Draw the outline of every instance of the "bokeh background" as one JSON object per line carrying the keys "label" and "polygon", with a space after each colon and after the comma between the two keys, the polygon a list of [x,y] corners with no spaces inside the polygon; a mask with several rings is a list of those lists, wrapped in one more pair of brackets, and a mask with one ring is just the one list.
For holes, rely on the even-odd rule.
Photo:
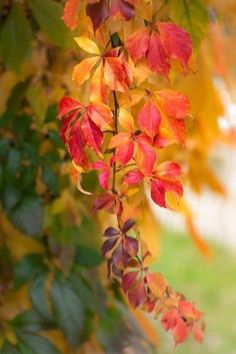
{"label": "bokeh background", "polygon": [[[205,313],[206,327],[204,344],[198,344],[190,339],[184,344],[176,348],[170,336],[164,332],[158,322],[151,320],[152,327],[143,316],[131,313],[124,303],[118,286],[109,282],[106,277],[106,270],[100,254],[101,231],[107,217],[91,218],[91,201],[75,189],[70,173],[71,164],[59,136],[59,123],[56,118],[58,102],[64,94],[79,95],[71,79],[72,68],[81,58],[70,33],[61,20],[64,1],[46,0],[0,0],[0,232],[0,354],[114,354],[127,353],[144,354],[150,352],[149,341],[158,346],[157,352],[162,354],[177,353],[236,354],[236,102],[236,2],[232,0],[194,0],[189,3],[189,21],[180,16],[182,0],[165,1],[163,17],[172,19],[189,30],[193,36],[196,47],[192,61],[193,72],[186,78],[172,77],[174,87],[187,94],[192,102],[193,119],[189,123],[187,149],[166,152],[186,166],[185,199],[180,205],[173,205],[180,213],[159,209],[150,204],[152,216],[146,220],[147,234],[154,240],[159,254],[152,269],[161,271],[175,289],[183,293]],[[96,174],[90,174],[82,187],[94,193],[98,192]],[[86,96],[86,85],[79,94],[82,98]],[[87,23],[81,17],[81,27]]]}

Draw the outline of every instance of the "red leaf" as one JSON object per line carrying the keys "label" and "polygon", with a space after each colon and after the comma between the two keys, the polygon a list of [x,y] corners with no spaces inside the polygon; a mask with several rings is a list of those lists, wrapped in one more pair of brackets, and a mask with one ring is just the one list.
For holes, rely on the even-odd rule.
{"label": "red leaf", "polygon": [[182,28],[172,23],[164,23],[162,22],[158,24],[159,30],[168,52],[169,56],[173,59],[178,60],[181,64],[185,73],[187,72],[188,66],[188,62],[192,54],[192,41],[189,33]]}
{"label": "red leaf", "polygon": [[93,150],[97,153],[101,153],[101,147],[100,147],[103,141],[103,134],[100,129],[89,117],[85,112],[81,126],[81,131],[82,131],[85,143]]}
{"label": "red leaf", "polygon": [[128,185],[134,185],[139,184],[142,180],[143,182],[144,176],[140,171],[136,170],[131,170],[133,171],[129,171],[124,177],[123,182],[124,183]]}
{"label": "red leaf", "polygon": [[167,331],[175,327],[177,323],[177,321],[179,317],[177,310],[171,310],[173,311],[168,311],[163,314],[161,321],[161,323],[164,329]]}
{"label": "red leaf", "polygon": [[146,57],[146,53],[148,48],[149,42],[149,31],[147,27],[146,27],[139,29],[132,34],[128,39],[125,44],[125,46],[131,57],[135,63],[140,59]]}
{"label": "red leaf", "polygon": [[179,164],[176,163],[171,161],[166,161],[160,164],[159,164],[155,171],[155,176],[161,178],[171,180],[176,180],[182,174],[182,170]]}
{"label": "red leaf", "polygon": [[183,119],[188,115],[190,114],[190,103],[188,97],[178,92],[171,90],[162,90],[157,92],[157,93],[161,100],[160,102],[164,110],[169,117],[177,119]]}
{"label": "red leaf", "polygon": [[143,282],[143,279],[128,291],[128,298],[130,303],[133,308],[136,308],[142,304],[143,304],[146,298],[146,290],[144,280]]}
{"label": "red leaf", "polygon": [[134,144],[133,140],[129,140],[121,145],[119,145],[116,149],[115,156],[115,160],[119,162],[121,166],[125,166],[131,159],[133,155],[134,151]]}
{"label": "red leaf", "polygon": [[137,141],[137,145],[136,162],[140,171],[146,176],[150,175],[152,173],[156,159],[156,154],[148,140],[148,138],[144,136],[138,136]]}
{"label": "red leaf", "polygon": [[84,169],[88,169],[89,167],[89,162],[86,155],[85,156],[84,147],[84,141],[81,133],[80,126],[80,121],[77,121],[71,129],[70,134],[68,141],[68,146],[70,154],[72,158],[75,162],[78,165],[84,168]]}
{"label": "red leaf", "polygon": [[93,25],[94,33],[100,27],[101,23],[105,21],[105,20],[108,16],[108,4],[107,0],[101,0],[93,4],[88,4],[86,8],[86,13],[91,19]]}
{"label": "red leaf", "polygon": [[194,337],[198,342],[202,343],[204,338],[202,329],[201,329],[200,325],[194,325],[193,329],[193,333]]}
{"label": "red leaf", "polygon": [[175,327],[173,328],[172,333],[175,339],[176,344],[183,343],[186,339],[189,333],[189,329],[188,326],[184,320],[180,317],[177,319],[177,323]]}
{"label": "red leaf", "polygon": [[168,76],[170,68],[169,59],[169,57],[165,47],[160,37],[156,32],[152,32],[147,53],[147,62],[150,69],[158,74]]}
{"label": "red leaf", "polygon": [[132,80],[132,71],[125,58],[123,52],[118,58],[112,57],[105,57],[104,60],[105,64],[104,65],[104,78],[107,84],[111,90],[118,91],[123,93],[127,92]]}
{"label": "red leaf", "polygon": [[153,102],[149,97],[148,99],[138,114],[138,120],[141,130],[143,131],[153,140],[154,137],[158,132],[161,120],[161,116],[159,111],[156,107]]}
{"label": "red leaf", "polygon": [[187,301],[180,301],[179,304],[179,311],[183,317],[193,320],[198,320],[202,317],[202,313],[197,310],[196,309],[192,303]]}
{"label": "red leaf", "polygon": [[78,19],[77,15],[79,3],[79,0],[67,0],[65,5],[63,14],[62,19],[67,27],[68,27],[72,30],[74,30],[78,25]]}
{"label": "red leaf", "polygon": [[92,120],[96,125],[102,129],[109,129],[110,127],[113,123],[113,116],[111,111],[109,107],[102,103],[98,102],[96,103],[92,103],[88,106],[87,110],[88,114]]}
{"label": "red leaf", "polygon": [[115,196],[112,194],[108,193],[100,195],[96,198],[95,199],[93,205],[93,210],[94,212],[98,210],[104,209],[109,211],[113,206],[115,201]]}
{"label": "red leaf", "polygon": [[92,167],[95,169],[101,170],[101,172],[99,174],[99,183],[101,187],[105,189],[109,189],[109,185],[110,167],[103,161],[97,161],[93,163]]}
{"label": "red leaf", "polygon": [[60,135],[63,142],[66,145],[69,138],[70,131],[71,125],[74,120],[77,116],[77,112],[75,110],[73,113],[73,111],[67,115],[67,117],[62,120],[62,122],[60,131]]}
{"label": "red leaf", "polygon": [[127,292],[132,286],[134,284],[139,273],[138,271],[132,271],[130,272],[129,272],[123,275],[122,280],[122,288],[124,292],[124,293],[128,293]]}
{"label": "red leaf", "polygon": [[152,179],[151,182],[151,197],[154,202],[158,205],[162,207],[167,207],[166,200],[165,196],[166,192],[172,192],[176,194],[180,197],[183,195],[183,188],[180,182],[176,181],[166,181],[159,179]]}
{"label": "red leaf", "polygon": [[65,96],[60,100],[58,110],[58,114],[57,116],[60,120],[64,116],[72,112],[73,111],[78,111],[83,108],[83,105],[77,100],[73,98]]}

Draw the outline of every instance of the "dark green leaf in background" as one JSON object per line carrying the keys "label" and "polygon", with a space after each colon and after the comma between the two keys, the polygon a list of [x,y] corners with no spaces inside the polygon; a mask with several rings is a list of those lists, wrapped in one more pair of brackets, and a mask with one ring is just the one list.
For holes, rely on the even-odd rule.
{"label": "dark green leaf in background", "polygon": [[58,177],[53,170],[49,166],[45,165],[43,167],[43,179],[45,183],[48,187],[51,192],[55,195],[57,195],[59,190],[58,179]]}
{"label": "dark green leaf in background", "polygon": [[21,159],[21,155],[19,150],[14,148],[12,148],[9,153],[8,156],[7,165],[6,169],[9,175],[14,175],[18,170],[20,166]]}
{"label": "dark green leaf in background", "polygon": [[10,219],[14,225],[30,236],[37,236],[42,233],[43,219],[43,210],[42,203],[40,199],[36,197],[29,197],[21,200],[20,205],[15,208],[9,215]]}
{"label": "dark green leaf in background", "polygon": [[32,254],[25,255],[17,264],[16,268],[15,266],[14,277],[14,283],[15,287],[19,287],[20,286],[34,277],[35,273],[41,269],[42,269],[43,265],[43,259],[42,255],[38,254]]}
{"label": "dark green leaf in background", "polygon": [[46,321],[45,320],[45,319],[41,317],[39,313],[33,309],[29,310],[19,314],[11,321],[11,325],[12,325],[14,329],[22,330],[26,331],[30,331],[31,333],[45,330],[53,327],[52,326],[52,325]]}
{"label": "dark green leaf in background", "polygon": [[32,34],[31,28],[29,23],[24,13],[23,8],[20,4],[14,4],[8,16],[3,25],[2,29],[0,33],[0,56],[9,68],[17,72],[20,72],[22,63],[29,56],[31,44]]}
{"label": "dark green leaf in background", "polygon": [[1,349],[1,354],[21,354],[20,350],[8,342],[6,341],[3,345],[3,347]]}
{"label": "dark green leaf in background", "polygon": [[75,263],[82,266],[87,267],[95,267],[102,263],[103,262],[103,258],[100,253],[100,252],[93,248],[89,246],[80,244],[77,248],[75,259]]}
{"label": "dark green leaf in background", "polygon": [[53,283],[51,292],[52,304],[56,319],[59,326],[65,333],[67,337],[69,342],[72,346],[77,347],[81,342],[81,336],[83,331],[84,323],[84,308],[82,303],[75,293],[72,289],[69,283],[65,280],[58,274],[56,278]]}
{"label": "dark green leaf in background", "polygon": [[14,183],[6,182],[5,184],[4,182],[3,194],[2,199],[3,197],[3,205],[4,209],[6,212],[7,213],[11,211],[11,209],[15,207],[19,201],[21,197],[21,191],[19,187]]}
{"label": "dark green leaf in background", "polygon": [[47,273],[46,272],[42,272],[35,276],[31,283],[29,293],[30,298],[35,308],[41,316],[49,321],[53,320],[52,319],[50,314],[49,311],[46,298],[45,283],[47,275]]}
{"label": "dark green leaf in background", "polygon": [[19,344],[20,349],[22,354],[61,354],[58,350],[49,340],[44,337],[32,334],[20,332],[18,332]]}

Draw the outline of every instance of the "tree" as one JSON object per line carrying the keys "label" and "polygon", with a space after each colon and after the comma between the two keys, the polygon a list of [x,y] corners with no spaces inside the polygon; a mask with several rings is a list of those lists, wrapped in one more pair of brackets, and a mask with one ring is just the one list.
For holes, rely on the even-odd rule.
{"label": "tree", "polygon": [[[148,353],[156,342],[134,319],[134,315],[124,303],[124,293],[132,307],[159,315],[164,328],[171,331],[177,343],[183,342],[192,329],[197,340],[201,341],[203,328],[202,315],[191,303],[169,286],[162,274],[149,272],[148,267],[157,255],[156,225],[145,191],[151,188],[150,197],[161,207],[169,207],[184,213],[189,230],[198,248],[208,257],[210,251],[195,229],[189,208],[183,198],[183,183],[189,181],[193,189],[198,190],[206,183],[222,194],[223,188],[209,169],[207,162],[210,146],[221,136],[216,123],[222,107],[202,53],[207,53],[204,45],[199,49],[201,41],[207,35],[208,21],[207,6],[203,1],[197,0],[186,5],[185,1],[165,1],[161,4],[142,1],[103,1],[66,1],[62,20],[73,32],[76,41],[61,20],[63,9],[61,3],[51,0],[26,0],[22,2],[0,1],[2,17],[0,37],[1,75],[0,85],[4,90],[1,99],[0,189],[1,199],[1,280],[0,345],[3,353],[71,353],[78,349],[78,353],[122,352],[127,345],[137,353]],[[99,249],[101,229],[105,229],[102,253],[106,260],[111,281],[106,280],[106,273]],[[63,140],[72,159],[72,165],[63,146]],[[56,118],[57,104],[60,99],[58,121]],[[70,78],[73,66],[74,85]],[[77,186],[80,193],[76,192],[73,183]],[[209,103],[214,101],[214,111]],[[78,46],[86,52],[78,52]],[[91,202],[94,211],[91,217]],[[119,290],[119,281],[123,290]]]}

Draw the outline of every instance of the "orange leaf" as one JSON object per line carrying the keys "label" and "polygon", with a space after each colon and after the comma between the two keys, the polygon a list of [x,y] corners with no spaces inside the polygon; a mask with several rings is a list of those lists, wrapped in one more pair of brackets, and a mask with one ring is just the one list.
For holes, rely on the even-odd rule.
{"label": "orange leaf", "polygon": [[78,64],[75,66],[73,71],[72,78],[76,82],[78,86],[82,85],[90,76],[91,75],[91,71],[98,61],[99,59],[99,57],[94,57],[90,58],[87,58],[83,60]]}
{"label": "orange leaf", "polygon": [[78,20],[77,13],[79,4],[79,0],[67,0],[66,4],[65,5],[63,14],[62,19],[67,27],[68,27],[72,30],[74,30],[78,25]]}

